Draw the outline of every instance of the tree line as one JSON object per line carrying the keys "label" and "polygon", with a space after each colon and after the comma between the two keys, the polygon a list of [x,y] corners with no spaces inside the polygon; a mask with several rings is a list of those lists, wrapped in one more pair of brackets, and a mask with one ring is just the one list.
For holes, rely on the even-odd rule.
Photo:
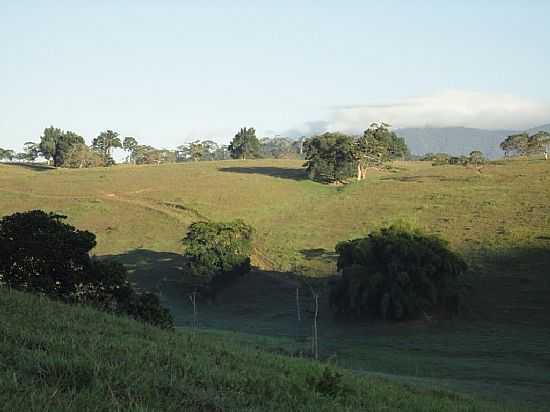
{"label": "tree line", "polygon": [[113,149],[123,149],[126,153],[126,163],[135,164],[157,164],[187,161],[224,160],[232,158],[237,159],[264,158],[301,158],[304,138],[296,140],[277,136],[272,138],[268,137],[258,139],[254,128],[241,128],[229,145],[222,145],[210,140],[197,140],[180,145],[175,150],[165,149],[159,149],[152,146],[138,143],[137,138],[130,136],[121,138],[118,132],[111,130],[106,130],[93,139],[91,145],[87,145],[84,138],[76,133],[51,126],[45,129],[38,142],[26,142],[22,152],[18,153],[12,150],[0,148],[0,160],[34,161],[41,156],[47,160],[48,164],[58,167],[78,168],[89,167],[110,166],[116,164],[113,155]]}

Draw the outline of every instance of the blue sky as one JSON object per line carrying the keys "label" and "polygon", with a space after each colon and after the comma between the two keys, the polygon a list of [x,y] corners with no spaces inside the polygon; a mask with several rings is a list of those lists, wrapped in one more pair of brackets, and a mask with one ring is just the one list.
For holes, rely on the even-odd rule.
{"label": "blue sky", "polygon": [[240,126],[254,126],[260,136],[275,134],[308,134],[325,130],[361,131],[374,121],[388,121],[396,126],[455,125],[494,128],[525,128],[550,122],[550,1],[417,1],[373,2],[363,1],[305,2],[214,1],[204,2],[167,1],[19,1],[0,4],[0,146],[19,149],[26,140],[38,140],[43,129],[50,125],[75,131],[90,141],[102,130],[112,129],[158,147],[172,147],[197,138],[211,138],[227,143]]}

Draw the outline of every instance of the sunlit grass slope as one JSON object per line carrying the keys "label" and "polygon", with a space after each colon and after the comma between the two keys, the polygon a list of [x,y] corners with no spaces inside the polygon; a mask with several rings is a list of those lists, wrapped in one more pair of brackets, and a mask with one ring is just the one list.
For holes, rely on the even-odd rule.
{"label": "sunlit grass slope", "polygon": [[43,208],[67,214],[71,223],[98,233],[97,254],[115,254],[138,248],[162,251],[181,251],[180,241],[190,221],[207,218],[218,220],[241,218],[257,228],[257,264],[277,270],[299,269],[311,275],[321,275],[334,272],[332,260],[311,258],[311,251],[332,250],[338,241],[361,235],[377,227],[402,219],[444,236],[456,250],[476,255],[481,251],[540,245],[546,246],[548,242],[540,237],[550,236],[550,161],[520,161],[487,165],[481,170],[455,166],[432,167],[428,162],[395,163],[396,169],[386,172],[372,171],[366,181],[342,187],[330,187],[307,180],[300,161],[282,160],[254,160],[244,161],[203,162],[157,166],[124,166],[83,170],[52,170],[0,165],[0,214],[31,208]]}

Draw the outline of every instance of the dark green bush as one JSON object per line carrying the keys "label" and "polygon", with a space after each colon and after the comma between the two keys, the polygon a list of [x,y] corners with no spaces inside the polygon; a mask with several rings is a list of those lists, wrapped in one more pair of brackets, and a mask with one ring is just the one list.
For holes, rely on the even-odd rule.
{"label": "dark green bush", "polygon": [[250,271],[250,258],[254,228],[239,220],[227,223],[219,222],[196,222],[191,225],[183,242],[186,247],[185,255],[189,262],[185,272],[200,280],[200,292],[210,297],[215,297],[216,293],[230,283],[236,278]]}
{"label": "dark green bush", "polygon": [[74,294],[78,285],[84,282],[90,265],[90,258],[88,252],[96,245],[95,235],[89,232],[77,230],[72,226],[63,223],[64,216],[48,213],[38,210],[4,216],[0,221],[0,281],[13,288],[46,294],[60,299],[70,299]]}
{"label": "dark green bush", "polygon": [[158,296],[149,292],[145,292],[141,293],[132,293],[128,295],[126,300],[119,301],[119,312],[130,316],[139,321],[145,322],[161,328],[170,329],[174,327],[173,319],[168,309],[164,308],[160,303]]}
{"label": "dark green bush", "polygon": [[79,230],[63,222],[65,216],[35,210],[3,217],[0,221],[0,283],[12,288],[44,295],[70,303],[80,303],[89,304],[99,309],[121,314],[126,314],[137,319],[163,327],[172,327],[172,322],[169,312],[161,306],[156,296],[148,294],[137,294],[131,287],[127,278],[127,272],[123,265],[112,261],[91,259],[89,253],[96,244],[94,233]]}
{"label": "dark green bush", "polygon": [[416,230],[393,226],[370,234],[367,237],[338,243],[335,250],[339,253],[338,269],[342,271],[342,276],[331,285],[330,303],[337,312],[351,315],[360,316],[368,314],[386,319],[400,320],[413,318],[424,312],[443,311],[452,315],[458,311],[460,295],[463,287],[462,276],[467,267],[463,259],[448,249],[446,242],[434,236],[428,236]]}
{"label": "dark green bush", "polygon": [[343,182],[356,174],[357,166],[354,156],[355,142],[352,137],[341,133],[327,133],[322,135],[313,137],[304,142],[304,149],[306,162],[305,165],[309,178],[313,180],[326,183],[337,182]]}

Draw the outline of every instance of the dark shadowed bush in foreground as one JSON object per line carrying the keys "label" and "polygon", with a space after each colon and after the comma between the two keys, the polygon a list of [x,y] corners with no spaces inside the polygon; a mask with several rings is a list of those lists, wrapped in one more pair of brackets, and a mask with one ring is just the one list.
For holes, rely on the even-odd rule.
{"label": "dark shadowed bush in foreground", "polygon": [[215,297],[216,293],[236,278],[250,271],[250,255],[252,246],[253,228],[239,220],[231,222],[196,222],[191,225],[183,242],[186,247],[186,256],[189,262],[186,273],[199,280],[199,291],[210,297]]}
{"label": "dark shadowed bush in foreground", "polygon": [[65,216],[35,210],[3,217],[0,221],[0,283],[16,289],[44,295],[70,303],[83,303],[92,305],[100,309],[128,315],[134,318],[162,327],[172,327],[172,320],[168,311],[161,306],[157,297],[149,293],[137,294],[131,287],[127,279],[127,271],[120,263],[90,259],[89,251],[96,245],[95,236],[92,232],[78,230],[63,222]]}
{"label": "dark shadowed bush in foreground", "polygon": [[333,283],[331,290],[330,303],[338,312],[358,316],[368,314],[386,319],[400,320],[414,318],[423,312],[442,311],[453,314],[458,311],[460,294],[463,289],[462,275],[467,267],[463,259],[448,249],[446,242],[434,236],[428,236],[416,230],[393,226],[370,234],[368,237],[337,243],[336,250],[339,254],[338,269],[342,271],[342,277]]}

